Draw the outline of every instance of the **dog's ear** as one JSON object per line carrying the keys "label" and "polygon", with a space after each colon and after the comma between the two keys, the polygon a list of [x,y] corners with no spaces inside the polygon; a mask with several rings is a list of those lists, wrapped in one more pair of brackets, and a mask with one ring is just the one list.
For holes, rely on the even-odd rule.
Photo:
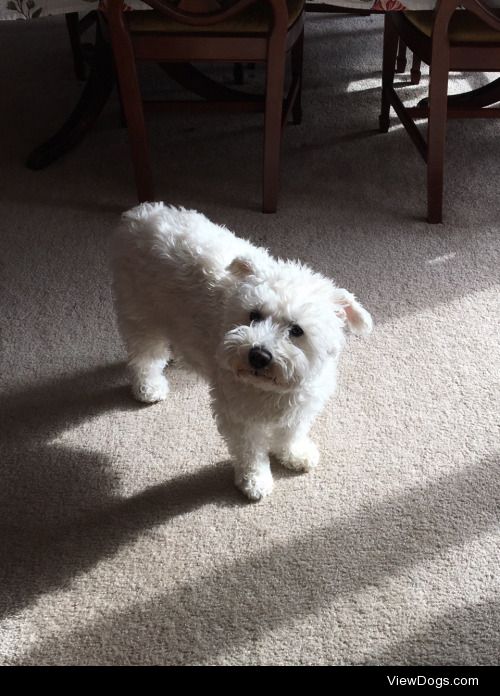
{"label": "dog's ear", "polygon": [[242,257],[236,257],[229,265],[227,268],[228,271],[235,276],[242,279],[247,277],[251,275],[255,275],[255,271],[253,266],[250,260],[246,258]]}
{"label": "dog's ear", "polygon": [[373,326],[373,321],[371,316],[367,310],[361,305],[351,293],[344,289],[336,288],[334,294],[335,309],[337,314],[349,327],[353,333],[361,335],[367,335],[371,333]]}

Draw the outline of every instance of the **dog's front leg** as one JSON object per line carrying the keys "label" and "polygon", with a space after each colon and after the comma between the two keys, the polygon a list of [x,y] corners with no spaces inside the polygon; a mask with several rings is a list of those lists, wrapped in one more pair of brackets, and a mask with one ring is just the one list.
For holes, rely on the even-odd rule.
{"label": "dog's front leg", "polygon": [[251,428],[234,425],[223,433],[228,445],[234,468],[236,486],[251,500],[257,501],[271,493],[273,486],[273,479],[271,473],[267,442],[257,428]]}
{"label": "dog's front leg", "polygon": [[310,422],[306,421],[298,424],[293,424],[288,427],[284,427],[276,430],[272,444],[272,453],[280,462],[285,467],[295,471],[309,471],[317,466],[319,462],[320,455],[317,447],[309,436]]}

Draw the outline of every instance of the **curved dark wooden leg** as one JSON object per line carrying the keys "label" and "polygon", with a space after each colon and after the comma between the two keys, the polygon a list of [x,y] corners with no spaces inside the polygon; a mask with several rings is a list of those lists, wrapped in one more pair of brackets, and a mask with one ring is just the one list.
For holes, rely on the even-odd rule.
{"label": "curved dark wooden leg", "polygon": [[[448,96],[448,108],[453,109],[454,107],[481,108],[494,104],[500,101],[500,79],[499,77],[486,85],[471,91]],[[428,98],[424,98],[418,104],[419,107],[428,107]]]}
{"label": "curved dark wooden leg", "polygon": [[202,98],[209,100],[211,99],[223,101],[239,101],[243,98],[248,101],[262,101],[262,95],[253,94],[231,88],[217,82],[190,63],[159,63],[160,68],[172,79],[184,88]]}
{"label": "curved dark wooden leg", "polygon": [[94,57],[89,76],[79,101],[76,107],[62,127],[55,135],[34,150],[27,158],[26,165],[29,169],[38,170],[43,169],[71,150],[83,140],[86,134],[90,131],[103,109],[112,91],[115,81],[112,55],[110,46],[103,36],[101,28],[97,22]]}
{"label": "curved dark wooden leg", "polygon": [[78,80],[85,81],[86,73],[86,64],[80,40],[79,17],[78,11],[65,14],[65,18],[73,56],[75,74]]}

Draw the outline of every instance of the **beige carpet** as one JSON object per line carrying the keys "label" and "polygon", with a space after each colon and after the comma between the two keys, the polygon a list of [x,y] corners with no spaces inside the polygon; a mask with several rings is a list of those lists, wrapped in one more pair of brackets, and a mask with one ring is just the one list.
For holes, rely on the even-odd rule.
{"label": "beige carpet", "polygon": [[[116,98],[108,106],[96,129],[76,152],[39,174],[24,169],[23,157],[61,123],[78,94],[62,20],[0,25],[0,75],[4,100],[0,114],[1,445],[0,460],[0,651],[2,664],[498,664],[500,651],[499,552],[499,326],[500,236],[498,187],[500,140],[495,122],[452,122],[449,128],[445,226],[426,225],[424,167],[405,133],[396,125],[387,136],[377,134],[381,46],[381,18],[307,17],[304,124],[286,130],[279,214],[267,217],[259,213],[261,122],[258,116],[155,117],[150,120],[159,193],[168,202],[193,207],[281,255],[300,257],[356,293],[375,318],[376,330],[369,340],[350,338],[342,362],[338,394],[314,427],[323,462],[315,473],[298,477],[277,470],[274,495],[260,504],[248,504],[234,488],[227,453],[211,419],[206,386],[179,368],[171,368],[172,394],[161,406],[141,407],[129,398],[122,363],[124,356],[113,320],[107,259],[109,237],[121,211],[135,203],[126,132],[119,128]],[[416,98],[425,92],[424,84],[407,92]],[[452,87],[460,90],[468,79],[461,77]]]}

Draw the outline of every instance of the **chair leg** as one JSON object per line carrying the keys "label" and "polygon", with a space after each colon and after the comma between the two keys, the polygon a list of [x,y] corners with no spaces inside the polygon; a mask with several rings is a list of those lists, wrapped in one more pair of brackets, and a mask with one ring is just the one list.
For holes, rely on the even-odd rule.
{"label": "chair leg", "polygon": [[396,55],[398,48],[398,31],[387,12],[384,19],[383,58],[382,81],[382,89],[381,112],[379,118],[379,128],[380,132],[388,132],[390,123],[390,101],[389,92],[393,87],[395,68]]}
{"label": "chair leg", "polygon": [[433,54],[430,69],[429,103],[427,150],[427,179],[428,201],[428,223],[442,223],[443,186],[445,143],[447,119],[447,98],[449,62],[448,52],[445,46],[439,56]]}
{"label": "chair leg", "polygon": [[406,55],[406,44],[399,37],[397,54],[396,61],[396,68],[395,72],[400,73],[404,73],[406,69],[407,62]]}
{"label": "chair leg", "polygon": [[302,100],[301,102],[302,86],[303,57],[304,33],[303,30],[300,36],[292,48],[291,54],[292,76],[292,80],[298,80],[298,89],[292,110],[292,121],[296,126],[302,122]]}
{"label": "chair leg", "polygon": [[264,155],[263,178],[263,213],[276,213],[279,187],[279,176],[283,110],[283,102],[286,54],[284,37],[279,37],[274,41],[270,40],[266,68],[265,121],[264,128]]}
{"label": "chair leg", "polygon": [[411,85],[417,85],[420,83],[421,75],[421,59],[414,53],[413,55],[411,71],[410,70],[411,80]]}
{"label": "chair leg", "polygon": [[151,163],[144,117],[143,105],[137,73],[134,52],[128,31],[124,24],[121,11],[120,15],[114,18],[110,17],[109,26],[122,105],[126,120],[134,169],[138,200],[142,202],[154,199],[154,193]]}

